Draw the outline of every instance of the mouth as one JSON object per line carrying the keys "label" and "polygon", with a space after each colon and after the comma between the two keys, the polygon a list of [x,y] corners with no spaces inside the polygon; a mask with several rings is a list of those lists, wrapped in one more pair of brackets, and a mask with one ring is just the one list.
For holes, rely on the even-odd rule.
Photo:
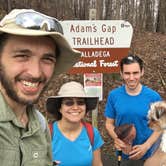
{"label": "mouth", "polygon": [[150,128],[155,131],[160,131],[161,129],[161,127],[159,125],[150,123],[149,125],[149,129]]}
{"label": "mouth", "polygon": [[22,81],[22,84],[27,87],[34,88],[38,87],[39,83],[40,82],[35,82],[37,83],[27,81],[23,80],[25,81]]}
{"label": "mouth", "polygon": [[77,112],[70,112],[70,114],[74,116],[77,116],[81,113]]}
{"label": "mouth", "polygon": [[41,86],[41,82],[36,82],[38,81],[35,82],[23,80],[21,80],[19,84],[19,86],[20,86],[23,93],[27,95],[34,95],[38,93],[40,91],[41,87],[40,84]]}
{"label": "mouth", "polygon": [[128,85],[132,87],[133,87],[137,84],[134,82],[129,82]]}

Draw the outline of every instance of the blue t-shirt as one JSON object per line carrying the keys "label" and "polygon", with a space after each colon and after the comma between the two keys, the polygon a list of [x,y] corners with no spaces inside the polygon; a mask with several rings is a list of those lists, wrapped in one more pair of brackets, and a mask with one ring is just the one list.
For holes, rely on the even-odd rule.
{"label": "blue t-shirt", "polygon": [[79,136],[73,141],[70,140],[64,136],[61,132],[58,127],[57,123],[56,121],[53,125],[52,145],[53,161],[58,160],[56,161],[60,161],[60,162],[59,166],[92,166],[93,156],[93,151],[100,148],[103,144],[104,143],[100,135],[99,131],[95,128],[93,128],[94,132],[94,142],[93,147],[91,144],[85,127],[83,126],[82,130]]}
{"label": "blue t-shirt", "polygon": [[[134,124],[136,129],[136,137],[133,143],[133,145],[137,145],[142,144],[149,138],[153,131],[148,127],[148,116],[147,118],[148,111],[150,107],[150,104],[156,101],[160,101],[161,99],[160,95],[155,91],[145,86],[142,86],[142,90],[141,91],[138,95],[132,96],[127,93],[126,92],[124,84],[123,86],[117,88],[111,91],[108,97],[104,114],[106,118],[107,117],[113,119],[115,119],[115,125],[117,126],[125,124]],[[142,159],[148,158],[151,154],[153,150],[154,147],[151,147],[143,157]],[[128,157],[129,156],[122,154],[123,158],[127,159]]]}

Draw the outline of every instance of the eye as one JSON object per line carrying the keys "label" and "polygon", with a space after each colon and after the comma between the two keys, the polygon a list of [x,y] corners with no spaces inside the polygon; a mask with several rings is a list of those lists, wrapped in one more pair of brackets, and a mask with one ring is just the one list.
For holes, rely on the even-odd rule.
{"label": "eye", "polygon": [[163,114],[164,112],[164,110],[161,109],[156,111],[156,116],[158,120]]}
{"label": "eye", "polygon": [[140,73],[138,72],[133,72],[133,75],[136,76]]}
{"label": "eye", "polygon": [[47,57],[48,58],[43,58],[43,61],[46,63],[51,64],[56,62],[56,59],[55,58]]}
{"label": "eye", "polygon": [[85,100],[83,99],[78,99],[77,102],[78,105],[85,105]]}
{"label": "eye", "polygon": [[69,99],[65,99],[67,100],[63,100],[62,103],[63,104],[67,106],[71,106],[74,105],[74,101]]}
{"label": "eye", "polygon": [[45,54],[42,59],[45,63],[50,64],[55,64],[56,60],[56,56],[55,55],[50,53],[51,54],[47,53],[49,54]]}
{"label": "eye", "polygon": [[18,55],[14,55],[14,58],[19,61],[27,61],[29,57],[27,54],[16,54]]}
{"label": "eye", "polygon": [[156,120],[153,118],[151,118],[151,121],[154,122]]}

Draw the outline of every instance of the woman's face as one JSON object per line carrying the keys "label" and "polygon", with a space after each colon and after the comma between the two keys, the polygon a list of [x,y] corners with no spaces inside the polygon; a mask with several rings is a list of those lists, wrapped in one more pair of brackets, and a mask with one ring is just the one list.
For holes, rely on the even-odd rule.
{"label": "woman's face", "polygon": [[62,100],[61,109],[60,107],[60,112],[62,115],[62,119],[69,120],[67,121],[74,122],[78,122],[82,120],[80,119],[83,119],[85,115],[86,111],[86,103],[84,98],[63,98]]}

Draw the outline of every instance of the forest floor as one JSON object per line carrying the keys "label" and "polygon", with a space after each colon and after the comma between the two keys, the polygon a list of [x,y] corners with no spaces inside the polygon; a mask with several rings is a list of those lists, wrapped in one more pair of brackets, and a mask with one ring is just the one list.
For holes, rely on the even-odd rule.
{"label": "forest floor", "polygon": [[[139,56],[143,59],[145,66],[145,73],[142,79],[142,83],[157,91],[164,98],[162,99],[166,99],[166,35],[155,33],[146,32],[138,33],[135,32],[132,40],[130,52],[135,54]],[[104,146],[102,148],[102,153],[104,157],[104,166],[115,166],[117,165],[117,161],[115,155],[115,150],[113,146],[112,140],[106,131],[104,124],[105,123],[105,119],[103,115],[103,113],[108,94],[110,90],[122,84],[122,81],[119,75],[120,74],[104,74],[103,77],[104,82],[102,83],[104,84],[103,89],[103,100],[99,103],[98,114],[98,128],[105,142]],[[47,116],[45,113],[44,103],[47,97],[47,96],[54,95],[56,94],[59,88],[63,83],[68,81],[73,80],[79,81],[83,83],[83,80],[82,75],[77,74],[79,75],[70,76],[65,74],[61,74],[58,78],[53,79],[53,80],[48,88],[48,89],[41,98],[38,103],[39,108],[41,109],[43,113]],[[87,119],[91,121],[91,116],[89,115]],[[48,119],[51,117],[47,117]]]}

